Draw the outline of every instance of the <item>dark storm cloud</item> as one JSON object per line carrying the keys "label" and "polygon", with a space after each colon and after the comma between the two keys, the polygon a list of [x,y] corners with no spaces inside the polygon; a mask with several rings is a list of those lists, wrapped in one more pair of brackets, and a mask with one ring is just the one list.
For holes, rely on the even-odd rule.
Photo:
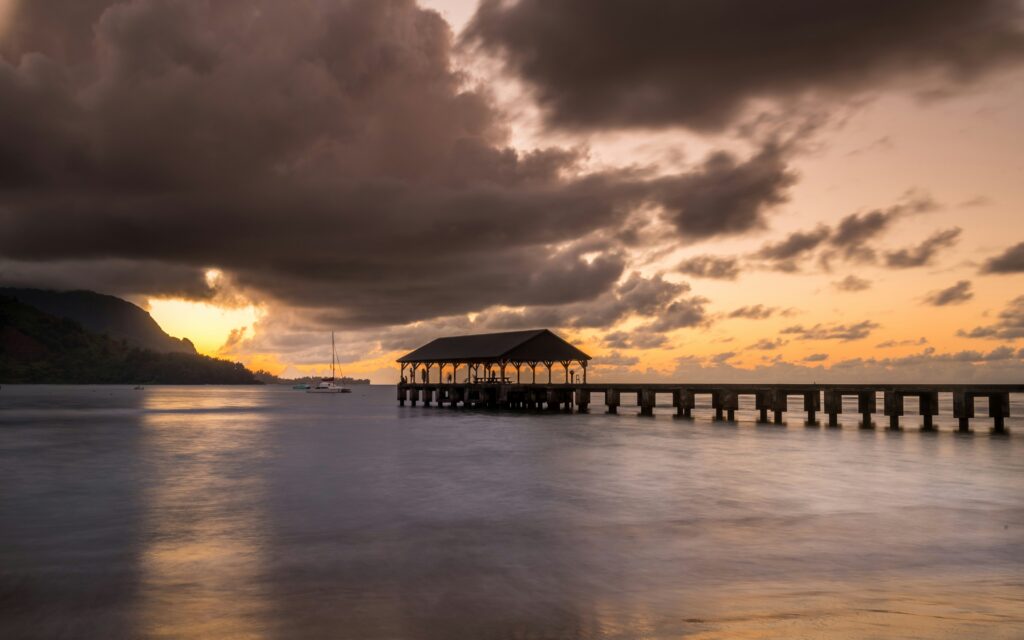
{"label": "dark storm cloud", "polygon": [[801,325],[796,325],[783,329],[780,333],[794,336],[800,340],[829,340],[852,341],[862,339],[868,336],[881,325],[869,320],[865,320],[851,325],[841,324],[828,325],[818,324],[811,327],[805,327]]}
{"label": "dark storm cloud", "polygon": [[993,274],[997,274],[1020,273],[1024,272],[1024,241],[1007,249],[1001,254],[986,261],[982,268],[982,273]]}
{"label": "dark storm cloud", "polygon": [[885,257],[885,265],[892,268],[909,268],[929,265],[939,250],[955,245],[959,239],[961,232],[961,228],[952,228],[937,232],[915,247],[887,253]]}
{"label": "dark storm cloud", "polygon": [[992,339],[1015,339],[1024,338],[1024,296],[1019,296],[1007,304],[1006,308],[1000,312],[998,322],[985,326],[978,326],[971,330],[961,330],[956,333],[962,337]]}
{"label": "dark storm cloud", "polygon": [[1021,5],[1015,0],[781,0],[692,0],[685,2],[602,0],[484,0],[467,30],[467,38],[502,56],[510,69],[530,84],[552,124],[578,128],[684,125],[696,129],[721,129],[735,120],[751,102],[764,99],[785,103],[808,97],[848,96],[891,85],[927,90],[939,84],[950,93],[995,69],[1018,63],[1024,55],[1024,37],[1020,29]]}
{"label": "dark storm cloud", "polygon": [[97,283],[104,283],[106,289],[130,296],[141,296],[156,291],[192,299],[208,299],[218,295],[218,291],[208,285],[205,275],[205,269],[149,260],[100,259],[94,260],[62,260],[50,262],[29,262],[4,260],[0,259],[0,282],[8,286],[62,290],[93,289]]}
{"label": "dark storm cloud", "polygon": [[727,280],[735,280],[740,272],[739,261],[733,257],[720,257],[708,255],[702,255],[683,260],[676,269],[682,273],[696,277]]}
{"label": "dark storm cloud", "polygon": [[849,275],[841,280],[833,283],[834,287],[838,290],[846,292],[854,292],[863,291],[869,289],[872,283],[868,280],[853,275]]}
{"label": "dark storm cloud", "polygon": [[933,306],[945,306],[959,304],[963,303],[973,298],[974,294],[971,290],[971,282],[966,280],[962,280],[947,288],[931,292],[925,298],[925,302]]}
{"label": "dark storm cloud", "polygon": [[[441,17],[406,0],[344,0],[295,4],[263,0],[202,4],[184,0],[20,3],[0,65],[0,261],[45,275],[53,264],[83,264],[74,285],[118,293],[210,296],[197,276],[210,266],[225,270],[238,290],[304,310],[305,321],[353,328],[400,324],[505,306],[537,309],[538,318],[568,317],[544,308],[612,298],[607,306],[570,316],[601,326],[624,313],[623,304],[643,312],[643,292],[614,293],[626,264],[616,242],[593,243],[594,237],[610,237],[639,210],[658,210],[678,228],[681,241],[742,232],[762,226],[766,210],[782,201],[793,179],[781,148],[768,144],[748,159],[717,152],[691,171],[668,176],[637,168],[581,174],[578,152],[558,148],[521,152],[509,147],[507,124],[483,92],[464,88],[464,78],[451,68],[451,33]],[[141,273],[121,277],[94,265],[135,264]]]}

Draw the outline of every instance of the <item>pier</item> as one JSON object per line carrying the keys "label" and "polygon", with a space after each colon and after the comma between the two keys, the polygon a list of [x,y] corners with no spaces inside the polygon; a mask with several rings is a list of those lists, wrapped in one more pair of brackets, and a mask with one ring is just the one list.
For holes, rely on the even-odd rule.
{"label": "pier", "polygon": [[[1010,393],[1024,393],[1024,384],[965,385],[949,384],[784,384],[594,383],[587,382],[587,368],[591,357],[547,329],[439,338],[400,358],[399,405],[443,406],[479,409],[589,413],[595,396],[600,396],[607,413],[618,414],[623,398],[633,397],[640,416],[653,416],[656,407],[673,408],[677,417],[691,418],[698,396],[709,397],[715,421],[734,421],[741,397],[751,397],[760,423],[782,424],[787,413],[800,412],[806,415],[806,424],[816,425],[819,412],[827,415],[827,426],[838,427],[845,398],[855,399],[861,427],[872,428],[881,395],[881,411],[891,429],[899,429],[907,408],[921,416],[921,429],[934,430],[934,419],[939,413],[939,393],[952,393],[952,413],[961,432],[969,432],[972,419],[986,417],[975,415],[976,399],[984,399],[994,433],[1006,433],[1005,419],[1010,416]],[[539,381],[537,367],[542,367]]]}
{"label": "pier", "polygon": [[[952,393],[952,412],[961,432],[969,432],[971,419],[987,417],[991,419],[993,433],[1005,433],[1005,418],[1010,416],[1010,393],[1024,393],[1024,385],[884,385],[848,384],[843,385],[803,384],[670,384],[626,383],[556,384],[491,382],[484,380],[479,382],[445,383],[399,383],[397,400],[400,406],[415,405],[493,410],[586,413],[591,411],[595,394],[600,396],[605,413],[618,414],[625,400],[635,398],[636,411],[642,416],[653,416],[655,407],[674,408],[676,418],[691,418],[698,396],[709,397],[716,421],[734,421],[741,396],[752,397],[759,423],[783,424],[786,413],[800,413],[810,425],[816,424],[819,412],[827,415],[827,426],[838,427],[838,415],[844,414],[843,398],[855,398],[861,427],[872,427],[882,396],[881,411],[890,429],[901,429],[901,418],[907,413],[921,415],[921,430],[934,430],[934,417],[939,415],[939,393]],[[975,416],[975,401],[978,397],[987,400],[987,416]]]}

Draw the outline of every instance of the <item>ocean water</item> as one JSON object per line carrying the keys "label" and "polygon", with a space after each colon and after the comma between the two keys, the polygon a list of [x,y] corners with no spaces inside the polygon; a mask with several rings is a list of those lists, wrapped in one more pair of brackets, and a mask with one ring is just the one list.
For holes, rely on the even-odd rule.
{"label": "ocean water", "polygon": [[849,407],[841,429],[807,428],[795,412],[784,427],[758,425],[748,404],[735,424],[712,423],[705,404],[690,422],[671,418],[671,408],[645,419],[623,406],[619,415],[570,415],[520,414],[396,406],[394,387],[357,387],[352,395],[307,394],[285,388],[163,387],[5,387],[0,390],[0,638],[424,638],[1023,638],[1024,629],[1024,405],[1014,396],[1008,436],[992,436],[988,419],[975,419],[973,435],[956,434],[945,395],[937,433],[920,433],[917,416],[906,415],[902,432],[857,429],[855,407]]}

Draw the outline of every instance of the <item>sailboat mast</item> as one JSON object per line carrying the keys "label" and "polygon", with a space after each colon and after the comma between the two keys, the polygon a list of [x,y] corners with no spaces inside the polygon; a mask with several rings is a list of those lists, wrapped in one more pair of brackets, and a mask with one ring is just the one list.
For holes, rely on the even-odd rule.
{"label": "sailboat mast", "polygon": [[332,333],[332,357],[331,374],[332,380],[335,376],[336,353],[335,346],[335,335],[333,330]]}

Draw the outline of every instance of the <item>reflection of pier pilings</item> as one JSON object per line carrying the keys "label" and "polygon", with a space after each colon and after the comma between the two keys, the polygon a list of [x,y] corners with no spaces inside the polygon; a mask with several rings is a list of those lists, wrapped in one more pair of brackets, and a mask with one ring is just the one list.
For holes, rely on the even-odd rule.
{"label": "reflection of pier pilings", "polygon": [[543,410],[588,413],[594,392],[603,394],[608,414],[618,413],[623,395],[634,397],[640,416],[653,416],[658,403],[659,396],[669,396],[677,417],[690,418],[698,396],[710,396],[715,421],[734,421],[740,396],[752,396],[759,423],[769,423],[768,412],[772,412],[772,422],[782,425],[784,416],[790,409],[790,398],[798,398],[808,425],[815,425],[817,414],[823,407],[830,427],[838,426],[838,416],[843,413],[843,398],[855,398],[861,426],[867,428],[872,426],[872,416],[877,413],[877,395],[883,394],[883,412],[891,429],[901,429],[900,418],[905,414],[906,398],[916,399],[922,430],[934,430],[934,416],[939,415],[939,393],[951,393],[953,398],[953,417],[957,418],[960,431],[970,431],[970,419],[975,418],[975,398],[985,398],[988,403],[988,415],[993,421],[993,432],[1005,433],[1005,418],[1010,416],[1009,393],[1024,393],[1024,385],[794,385],[698,384],[694,385],[610,383],[602,384],[552,384],[467,383],[398,384],[398,402],[403,407],[407,401],[414,407],[420,399],[425,406],[470,407],[495,410]]}

